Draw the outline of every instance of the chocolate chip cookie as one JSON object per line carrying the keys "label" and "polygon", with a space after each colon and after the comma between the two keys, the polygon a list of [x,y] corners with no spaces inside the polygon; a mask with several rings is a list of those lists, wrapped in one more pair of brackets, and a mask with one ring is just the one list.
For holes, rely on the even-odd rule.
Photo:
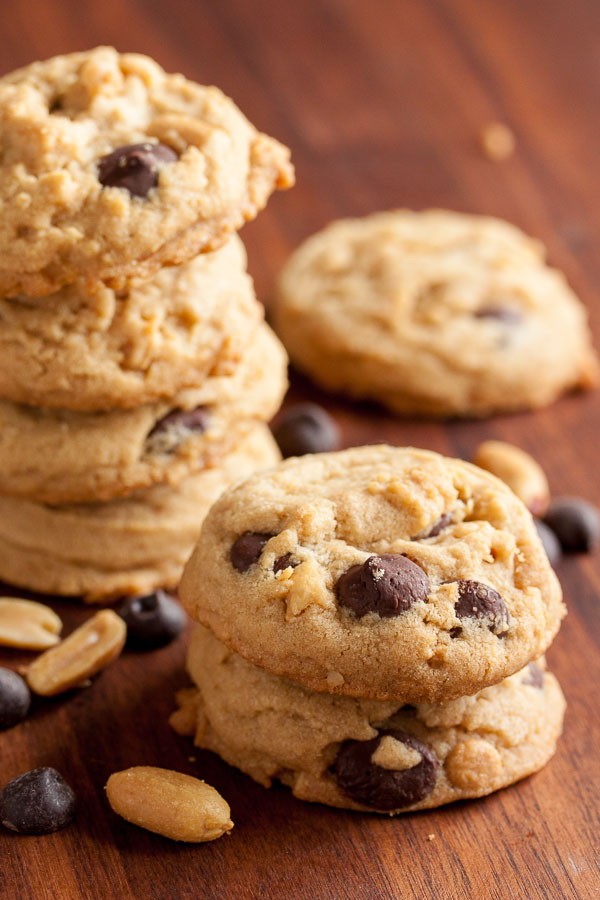
{"label": "chocolate chip cookie", "polygon": [[246,220],[254,218],[274,189],[290,187],[294,180],[287,148],[256,130],[232,102],[216,88],[200,86],[178,74],[168,74],[148,57],[132,53],[119,54],[114,48],[100,47],[31,64],[0,78],[0,198],[4,212],[0,221],[0,296],[49,294],[80,278],[106,281],[119,288],[130,275],[150,276],[162,266],[186,262],[200,252],[217,247]]}
{"label": "chocolate chip cookie", "polygon": [[179,594],[191,617],[210,628],[222,642],[255,664],[316,690],[381,700],[402,698],[405,702],[434,702],[472,694],[517,671],[546,650],[557,630],[564,611],[560,586],[540,542],[530,513],[508,487],[489,473],[463,461],[422,450],[381,445],[289,459],[272,470],[251,477],[223,495],[208,515],[197,547],[184,572]]}
{"label": "chocolate chip cookie", "polygon": [[293,255],[281,272],[274,309],[274,323],[294,363],[325,388],[379,401],[400,414],[447,416],[484,416],[499,412],[545,406],[570,388],[593,386],[599,373],[584,309],[561,273],[545,264],[543,247],[509,224],[496,219],[441,211],[414,212],[403,210],[336,222],[307,240]]}
{"label": "chocolate chip cookie", "polygon": [[363,700],[318,693],[252,665],[217,640],[208,630],[196,625],[190,644],[187,667],[196,687],[180,693],[181,708],[170,720],[178,732],[194,735],[196,745],[215,752],[268,788],[276,778],[289,786],[298,798],[344,808],[391,814],[434,807],[457,800],[483,796],[508,785],[540,769],[552,756],[561,731],[565,703],[559,684],[540,662],[531,665],[479,693],[438,705]]}
{"label": "chocolate chip cookie", "polygon": [[280,456],[269,430],[264,424],[255,424],[250,429],[244,428],[236,446],[220,460],[219,466],[197,472],[175,486],[160,484],[110,502],[50,506],[0,495],[0,580],[42,593],[81,597],[87,602],[104,602],[124,594],[144,594],[158,587],[173,588],[177,586],[183,566],[197,539],[203,518],[213,502],[228,485],[256,470],[274,465]]}
{"label": "chocolate chip cookie", "polygon": [[180,390],[198,385],[220,359],[236,359],[262,315],[262,307],[256,302],[251,279],[245,272],[246,256],[242,242],[235,235],[221,248],[178,267],[164,268],[150,280],[132,279],[122,291],[114,291],[100,282],[76,282],[42,300],[23,296],[0,299],[0,398],[29,405],[85,411],[127,408],[170,398]]}
{"label": "chocolate chip cookie", "polygon": [[168,400],[133,408],[93,413],[30,407],[0,400],[0,493],[44,503],[86,502],[111,499],[165,481],[173,485],[204,467],[218,465],[223,455],[231,450],[243,430],[272,417],[279,407],[287,386],[287,357],[280,342],[266,324],[260,323],[238,362],[225,357],[199,387],[180,392]]}

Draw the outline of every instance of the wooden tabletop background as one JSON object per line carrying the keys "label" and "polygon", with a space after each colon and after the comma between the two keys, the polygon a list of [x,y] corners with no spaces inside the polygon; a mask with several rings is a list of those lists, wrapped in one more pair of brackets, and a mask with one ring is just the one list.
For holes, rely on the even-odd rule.
{"label": "wooden tabletop background", "polygon": [[[438,206],[503,216],[546,242],[552,262],[562,268],[590,309],[600,347],[600,4],[595,0],[368,0],[86,0],[2,0],[2,72],[36,59],[104,43],[151,54],[168,70],[179,70],[202,83],[215,83],[232,96],[256,125],[291,146],[297,169],[297,188],[274,198],[265,212],[243,231],[260,296],[267,301],[274,276],[293,247],[332,218],[405,205],[416,208]],[[541,773],[486,799],[392,820],[303,804],[281,787],[266,791],[210,754],[196,751],[166,725],[175,689],[183,684],[184,639],[153,654],[126,654],[88,689],[42,704],[26,722],[0,735],[0,784],[37,765],[54,765],[70,780],[80,799],[79,815],[71,827],[45,838],[0,833],[0,897],[4,900],[246,900],[402,898],[536,900],[540,898],[594,898],[600,896],[598,797],[600,766],[598,701],[600,556],[567,559],[559,569],[571,612],[548,656],[569,701],[564,735],[555,758]],[[468,457],[483,437],[511,440],[534,453],[547,469],[554,492],[581,494],[599,502],[600,395],[570,396],[544,411],[478,422],[445,424],[396,420],[373,406],[351,404],[318,392],[295,375],[289,400],[312,397],[327,406],[341,423],[347,445],[384,439]],[[203,777],[222,791],[232,807],[233,835],[206,846],[177,845],[124,823],[108,809],[102,788],[110,772],[136,764],[163,765]],[[500,120],[517,136],[512,159],[496,164],[482,155],[477,136],[487,123]],[[90,614],[74,603],[55,604],[69,628]],[[27,655],[3,652],[0,664],[19,665]]]}

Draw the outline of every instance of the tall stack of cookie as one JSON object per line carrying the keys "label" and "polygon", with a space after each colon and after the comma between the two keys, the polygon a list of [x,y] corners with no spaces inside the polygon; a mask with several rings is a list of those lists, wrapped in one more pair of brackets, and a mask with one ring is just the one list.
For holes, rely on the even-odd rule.
{"label": "tall stack of cookie", "polygon": [[286,386],[286,353],[266,325],[246,269],[245,251],[235,231],[264,206],[272,190],[293,184],[288,149],[258,132],[223,93],[166,73],[149,58],[104,47],[36,63],[0,79],[0,195],[3,201],[0,239],[0,579],[41,592],[79,596],[94,601],[176,585],[208,508],[227,485],[280,458],[265,422],[277,411]]}
{"label": "tall stack of cookie", "polygon": [[206,518],[197,549],[186,566],[179,593],[196,622],[187,663],[195,687],[183,692],[171,724],[266,786],[278,778],[300,798],[346,808],[394,814],[487,794],[540,769],[552,755],[562,727],[564,699],[556,679],[546,671],[542,656],[558,629],[564,610],[560,587],[539,540],[530,513],[505,484],[483,469],[424,450],[375,446],[291,459],[225,492]]}

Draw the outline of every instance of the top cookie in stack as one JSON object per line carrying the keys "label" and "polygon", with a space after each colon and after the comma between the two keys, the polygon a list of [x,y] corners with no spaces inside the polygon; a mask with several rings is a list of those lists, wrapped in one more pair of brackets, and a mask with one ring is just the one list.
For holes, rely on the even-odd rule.
{"label": "top cookie in stack", "polygon": [[42,592],[77,594],[96,600],[122,593],[175,585],[207,508],[229,482],[279,458],[265,423],[276,411],[286,388],[286,356],[266,324],[246,268],[246,254],[235,230],[258,213],[274,189],[294,183],[288,150],[276,141],[258,133],[222,92],[167,74],[149,58],[104,47],[35,63],[0,80],[0,195],[4,201],[0,231],[0,423],[0,459],[4,464],[0,487],[0,546],[6,559],[0,578]]}

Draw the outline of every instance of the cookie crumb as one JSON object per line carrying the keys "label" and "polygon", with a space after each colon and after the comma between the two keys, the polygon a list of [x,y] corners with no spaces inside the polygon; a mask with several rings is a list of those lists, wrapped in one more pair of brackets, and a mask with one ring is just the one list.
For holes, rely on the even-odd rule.
{"label": "cookie crumb", "polygon": [[484,126],[480,133],[480,142],[481,148],[485,156],[492,161],[499,162],[506,160],[512,156],[515,150],[516,142],[514,134],[509,127],[500,122],[491,122]]}
{"label": "cookie crumb", "polygon": [[434,833],[431,833],[427,835],[427,840],[430,842],[434,840],[435,840],[436,836]]}
{"label": "cookie crumb", "polygon": [[197,757],[193,756],[189,756],[188,759],[189,762],[194,763],[197,761]]}

